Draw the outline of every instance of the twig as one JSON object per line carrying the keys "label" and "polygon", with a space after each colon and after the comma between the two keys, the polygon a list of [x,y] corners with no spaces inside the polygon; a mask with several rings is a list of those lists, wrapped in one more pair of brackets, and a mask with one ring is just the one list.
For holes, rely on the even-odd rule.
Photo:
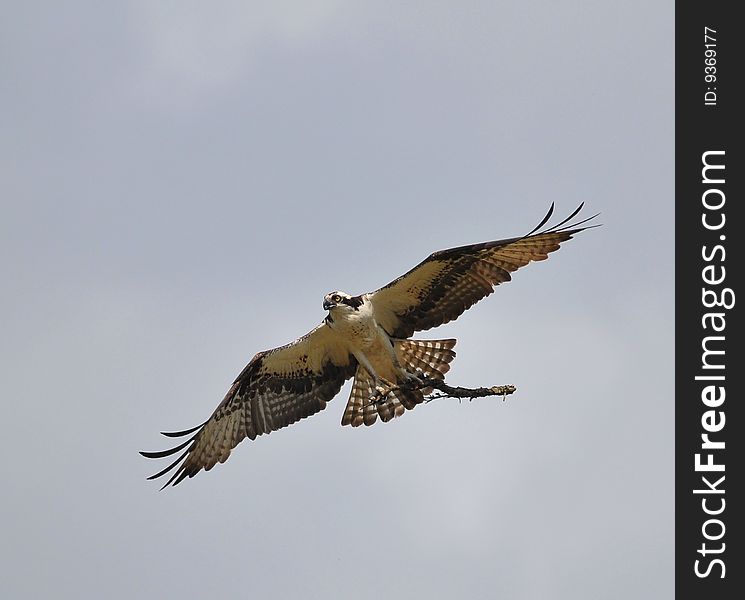
{"label": "twig", "polygon": [[421,377],[416,380],[397,385],[392,385],[381,388],[376,391],[372,398],[373,403],[382,402],[391,393],[399,389],[408,390],[413,390],[427,388],[434,388],[441,392],[441,394],[431,394],[425,397],[425,402],[429,402],[436,399],[445,398],[456,398],[461,399],[466,398],[470,400],[477,398],[491,396],[502,396],[502,400],[506,400],[506,396],[515,392],[517,388],[513,385],[505,385],[488,387],[470,388],[449,386],[443,380]]}

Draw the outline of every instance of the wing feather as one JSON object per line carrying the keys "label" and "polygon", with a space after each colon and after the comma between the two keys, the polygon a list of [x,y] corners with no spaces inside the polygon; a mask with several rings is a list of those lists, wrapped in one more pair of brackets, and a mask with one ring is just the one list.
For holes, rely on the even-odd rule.
{"label": "wing feather", "polygon": [[173,438],[191,436],[170,450],[140,453],[147,458],[164,458],[182,452],[177,458],[162,470],[147,479],[155,479],[174,471],[163,487],[177,484],[187,477],[192,477],[202,470],[209,470],[219,463],[225,462],[236,445],[247,437],[252,440],[260,435],[280,429],[318,412],[336,395],[346,380],[354,374],[357,364],[338,335],[324,323],[291,344],[257,354],[242,371],[210,418],[200,426],[177,432],[163,432],[165,436]]}
{"label": "wing feather", "polygon": [[581,211],[583,203],[569,216],[555,225],[544,229],[553,214],[554,203],[538,226],[525,236],[458,247],[436,252],[399,278],[368,296],[373,305],[378,322],[393,337],[408,338],[416,331],[425,330],[452,321],[477,302],[492,293],[497,285],[511,280],[511,273],[533,261],[544,260],[575,234],[592,226],[581,226],[597,216],[593,215],[578,222],[568,225]]}

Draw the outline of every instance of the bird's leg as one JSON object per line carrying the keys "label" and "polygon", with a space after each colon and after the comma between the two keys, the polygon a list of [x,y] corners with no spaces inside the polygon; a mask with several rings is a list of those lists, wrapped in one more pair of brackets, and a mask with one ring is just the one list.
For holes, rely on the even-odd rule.
{"label": "bird's leg", "polygon": [[394,383],[380,377],[376,379],[375,392],[371,395],[370,399],[373,404],[378,404],[384,402],[388,395],[395,390],[403,388],[410,389],[420,389],[425,386],[424,375],[420,373],[417,374],[404,371],[399,383]]}
{"label": "bird's leg", "polygon": [[404,380],[403,385],[405,386],[420,387],[424,385],[424,374],[420,371],[413,373],[406,371],[404,373]]}
{"label": "bird's leg", "polygon": [[397,385],[381,377],[375,377],[375,392],[370,397],[371,403],[376,405],[383,402],[392,391],[398,387]]}

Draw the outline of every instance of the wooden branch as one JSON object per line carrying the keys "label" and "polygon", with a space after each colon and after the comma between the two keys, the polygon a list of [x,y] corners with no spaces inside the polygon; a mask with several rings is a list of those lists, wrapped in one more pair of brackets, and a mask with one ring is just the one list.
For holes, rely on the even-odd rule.
{"label": "wooden branch", "polygon": [[501,396],[503,401],[506,401],[506,396],[510,395],[516,391],[516,387],[512,385],[493,386],[488,388],[482,387],[477,388],[453,387],[446,384],[442,381],[439,381],[435,384],[431,384],[425,387],[434,387],[443,393],[437,394],[431,394],[425,397],[425,402],[429,402],[436,399],[443,398],[457,398],[461,399],[466,398],[470,400],[477,398],[491,396]]}
{"label": "wooden branch", "polygon": [[398,389],[411,390],[422,389],[430,387],[436,389],[442,393],[438,394],[431,394],[425,397],[425,402],[429,402],[436,399],[445,398],[472,399],[481,397],[494,396],[502,396],[502,400],[506,400],[506,396],[515,392],[517,388],[513,385],[506,385],[474,388],[454,387],[447,384],[442,380],[424,377],[420,377],[419,381],[415,380],[397,385],[392,385],[377,389],[371,400],[375,403],[384,401],[388,395]]}

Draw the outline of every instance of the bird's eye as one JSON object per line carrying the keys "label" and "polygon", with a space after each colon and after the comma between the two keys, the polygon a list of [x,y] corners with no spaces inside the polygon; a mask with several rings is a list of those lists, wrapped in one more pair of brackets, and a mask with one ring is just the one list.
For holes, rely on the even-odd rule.
{"label": "bird's eye", "polygon": [[336,303],[340,303],[342,300],[341,296],[337,295],[335,295],[332,297],[332,301]]}

